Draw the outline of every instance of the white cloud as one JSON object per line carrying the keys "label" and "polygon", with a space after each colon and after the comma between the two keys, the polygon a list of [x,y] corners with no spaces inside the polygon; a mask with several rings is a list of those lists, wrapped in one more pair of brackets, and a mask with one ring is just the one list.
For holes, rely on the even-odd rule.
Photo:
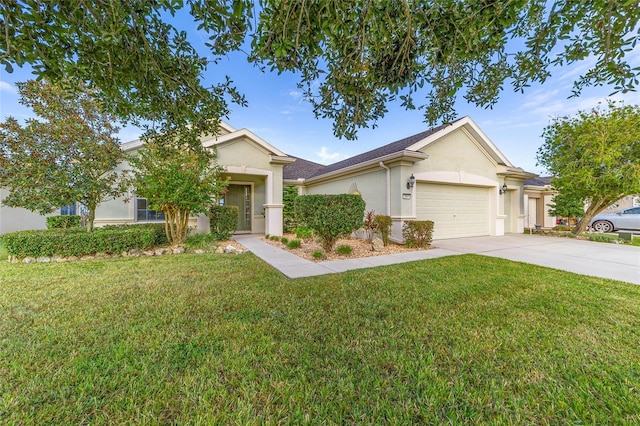
{"label": "white cloud", "polygon": [[3,81],[0,81],[0,91],[8,92],[14,94],[18,93],[17,92],[16,88],[11,84]]}
{"label": "white cloud", "polygon": [[296,100],[301,100],[303,96],[303,93],[300,91],[294,90],[290,90],[288,93],[288,95],[292,98]]}
{"label": "white cloud", "polygon": [[315,153],[322,161],[320,162],[326,164],[330,162],[334,162],[340,159],[342,159],[346,157],[345,155],[337,152],[328,152],[328,150],[326,146],[322,146],[320,151]]}

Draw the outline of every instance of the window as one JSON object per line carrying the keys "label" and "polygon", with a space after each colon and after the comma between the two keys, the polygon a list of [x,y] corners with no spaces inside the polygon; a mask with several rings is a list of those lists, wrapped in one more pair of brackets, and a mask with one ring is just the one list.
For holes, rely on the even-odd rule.
{"label": "window", "polygon": [[165,217],[163,212],[153,210],[149,210],[147,200],[144,198],[136,198],[136,221],[164,221]]}
{"label": "window", "polygon": [[626,214],[640,214],[640,207],[634,207],[636,208],[631,208],[624,211],[623,213]]}
{"label": "window", "polygon": [[60,215],[76,215],[76,205],[74,204],[70,205],[65,205],[61,207],[60,211]]}

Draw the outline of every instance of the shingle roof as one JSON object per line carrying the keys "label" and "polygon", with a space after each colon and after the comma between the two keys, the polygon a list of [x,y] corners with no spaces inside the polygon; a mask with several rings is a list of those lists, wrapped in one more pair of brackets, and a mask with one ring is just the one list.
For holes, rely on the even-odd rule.
{"label": "shingle roof", "polygon": [[292,163],[285,165],[283,172],[283,179],[288,180],[296,180],[300,178],[304,178],[305,179],[315,175],[321,172],[326,166],[293,156],[288,156],[296,159],[296,161]]}
{"label": "shingle roof", "polygon": [[524,185],[535,186],[543,186],[550,185],[552,178],[551,176],[544,177],[540,176],[538,177],[526,179],[524,182]]}
{"label": "shingle roof", "polygon": [[399,152],[428,137],[452,124],[448,123],[429,130],[416,134],[380,147],[333,164],[325,166],[307,160],[296,158],[296,162],[284,166],[284,179],[291,180],[295,180],[299,178],[307,179],[359,164]]}

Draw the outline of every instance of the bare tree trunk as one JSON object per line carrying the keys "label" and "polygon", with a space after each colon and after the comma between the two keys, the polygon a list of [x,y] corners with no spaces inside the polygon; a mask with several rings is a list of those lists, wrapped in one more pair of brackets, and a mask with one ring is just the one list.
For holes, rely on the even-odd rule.
{"label": "bare tree trunk", "polygon": [[587,226],[593,217],[622,197],[623,196],[615,197],[597,200],[592,200],[589,206],[585,212],[581,220],[574,227],[571,232],[575,235],[579,235],[586,230]]}
{"label": "bare tree trunk", "polygon": [[89,214],[88,212],[88,217],[86,225],[86,228],[87,232],[92,232],[95,218],[95,211],[96,207],[95,205],[93,206],[88,206]]}

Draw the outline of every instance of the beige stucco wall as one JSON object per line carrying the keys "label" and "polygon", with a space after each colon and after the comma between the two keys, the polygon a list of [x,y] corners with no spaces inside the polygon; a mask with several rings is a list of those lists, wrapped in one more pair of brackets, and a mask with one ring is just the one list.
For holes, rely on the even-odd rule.
{"label": "beige stucco wall", "polygon": [[386,171],[379,167],[378,169],[336,180],[328,181],[311,186],[307,188],[306,194],[350,194],[357,190],[366,202],[366,211],[374,210],[378,214],[386,214]]}
{"label": "beige stucco wall", "polygon": [[216,146],[218,163],[225,166],[254,167],[254,168],[271,169],[269,153],[244,136]]}
{"label": "beige stucco wall", "polygon": [[496,179],[496,166],[479,148],[462,129],[458,129],[425,147],[421,150],[429,155],[429,159],[416,163],[413,167],[413,172],[444,171],[460,171],[492,179]]}
{"label": "beige stucco wall", "polygon": [[32,212],[23,208],[14,208],[5,206],[1,204],[4,199],[10,193],[5,189],[0,189],[0,235],[11,232],[36,229],[46,229],[46,216],[41,215],[38,213]]}

